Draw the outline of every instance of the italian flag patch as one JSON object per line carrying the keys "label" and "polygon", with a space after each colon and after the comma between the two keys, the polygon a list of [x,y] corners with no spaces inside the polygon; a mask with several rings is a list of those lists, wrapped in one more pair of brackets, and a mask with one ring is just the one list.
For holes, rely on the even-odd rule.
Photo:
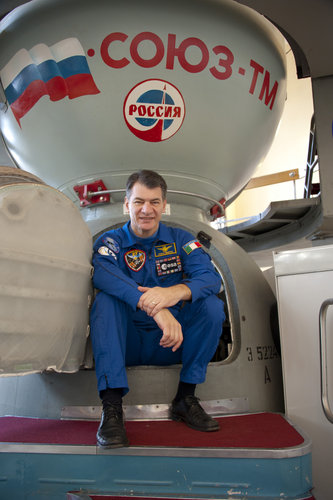
{"label": "italian flag patch", "polygon": [[189,254],[194,250],[201,247],[202,246],[199,242],[198,240],[191,240],[182,247],[186,254]]}

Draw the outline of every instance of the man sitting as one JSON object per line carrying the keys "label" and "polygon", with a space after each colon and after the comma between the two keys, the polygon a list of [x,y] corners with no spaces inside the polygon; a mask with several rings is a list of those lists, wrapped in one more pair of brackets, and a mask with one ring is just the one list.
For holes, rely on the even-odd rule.
{"label": "man sitting", "polygon": [[106,232],[95,241],[93,258],[94,272],[93,282],[98,291],[91,313],[91,332],[99,394],[103,403],[103,413],[97,436],[98,445],[107,448],[129,445],[123,420],[122,397],[129,391],[125,366],[182,364],[178,389],[170,408],[170,419],[184,421],[189,427],[201,431],[217,431],[220,425],[204,411],[195,395],[196,384],[204,382],[208,364],[216,350],[221,335],[224,318],[223,302],[216,296],[221,286],[221,278],[215,270],[208,255],[201,247],[200,243],[188,232],[178,228],[168,227],[160,222],[166,203],[167,186],[163,178],[155,172],[145,170],[132,174],[127,181],[125,203],[130,215],[130,221],[120,228]]}

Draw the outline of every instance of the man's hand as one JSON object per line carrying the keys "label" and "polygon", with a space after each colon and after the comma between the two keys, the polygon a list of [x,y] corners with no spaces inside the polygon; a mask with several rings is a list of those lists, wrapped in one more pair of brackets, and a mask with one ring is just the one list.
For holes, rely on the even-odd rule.
{"label": "man's hand", "polygon": [[163,309],[171,307],[176,304],[181,300],[191,300],[191,289],[184,284],[179,284],[167,288],[157,287],[151,288],[138,286],[138,290],[144,293],[143,294],[138,303],[138,307],[146,312],[148,316],[153,316]]}
{"label": "man's hand", "polygon": [[159,327],[163,333],[160,343],[161,347],[172,347],[172,351],[175,352],[179,348],[183,341],[183,336],[181,327],[180,323],[179,323],[168,309],[163,309],[154,315],[154,319]]}

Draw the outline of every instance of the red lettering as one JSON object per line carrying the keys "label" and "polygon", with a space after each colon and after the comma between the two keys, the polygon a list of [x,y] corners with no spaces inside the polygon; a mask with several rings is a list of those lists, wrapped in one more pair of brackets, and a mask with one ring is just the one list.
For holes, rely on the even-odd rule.
{"label": "red lettering", "polygon": [[161,117],[163,117],[163,106],[157,106],[156,111],[156,116],[160,118]]}
{"label": "red lettering", "polygon": [[159,105],[151,105],[147,106],[141,103],[138,107],[136,104],[130,104],[128,109],[129,115],[136,115],[142,117],[147,116],[151,118],[155,117],[158,118],[181,118],[181,114],[182,110],[180,106],[164,105],[163,104]]}
{"label": "red lettering", "polygon": [[[197,37],[190,37],[183,40],[177,47],[175,34],[168,34],[166,61],[166,69],[173,70],[176,57],[180,66],[189,73],[198,73],[204,70],[208,65],[210,53],[205,43]],[[144,68],[151,68],[161,63],[165,53],[164,43],[159,36],[151,32],[141,32],[132,39],[129,49],[133,62]],[[250,65],[253,70],[253,74],[249,90],[249,94],[254,94],[258,85],[259,74],[263,74],[263,82],[260,90],[259,99],[272,109],[274,105],[278,89],[278,81],[270,88],[270,73],[262,66],[251,58]],[[231,50],[223,45],[214,46],[212,51],[218,58],[218,63],[209,68],[209,72],[218,80],[227,80],[232,74],[233,70],[234,56]],[[113,68],[125,68],[131,61],[125,57],[117,59],[110,55],[112,43],[119,42],[124,43],[128,37],[125,33],[115,32],[106,36],[101,45],[100,51],[102,59],[107,65]],[[131,116],[136,113],[140,116],[174,118],[181,118],[181,108],[165,105],[147,105],[131,104],[128,109]],[[142,50],[140,55],[140,45],[144,42],[152,43],[155,49],[154,55],[147,58],[147,53]],[[191,47],[199,51],[199,63],[190,62],[188,51]],[[239,68],[239,74],[244,75],[246,70]],[[146,54],[145,58],[142,54]]]}
{"label": "red lettering", "polygon": [[270,79],[270,72],[266,71],[264,76],[264,80],[261,91],[259,97],[260,100],[262,100],[265,94],[265,105],[267,105],[268,107],[270,100],[271,102],[270,107],[271,111],[275,101],[275,100],[278,88],[278,83],[276,80],[271,91],[270,93],[269,91]]}
{"label": "red lettering", "polygon": [[176,117],[180,118],[181,114],[181,108],[179,106],[175,106],[174,109],[173,118],[178,118]]}
{"label": "red lettering", "polygon": [[166,106],[165,109],[164,117],[167,118],[172,116],[172,107],[170,106]]}
{"label": "red lettering", "polygon": [[138,112],[139,116],[144,116],[146,113],[146,106],[142,105],[141,104],[138,108]]}
{"label": "red lettering", "polygon": [[264,68],[253,60],[251,58],[250,65],[253,69],[254,67],[254,72],[249,92],[252,94],[254,94],[255,89],[257,81],[258,75],[259,73],[263,73],[264,69]]}
{"label": "red lettering", "polygon": [[[156,34],[149,32],[142,32],[135,36],[132,41],[130,47],[130,53],[134,62],[140,66],[146,68],[150,68],[155,66],[160,63],[164,55],[164,46],[162,41]],[[148,40],[154,43],[156,50],[156,54],[150,59],[145,59],[140,56],[138,52],[138,47],[140,43],[145,40]]]}
{"label": "red lettering", "polygon": [[[209,61],[209,54],[208,50],[206,46],[200,39],[192,37],[186,39],[182,41],[178,48],[176,48],[176,35],[170,34],[168,36],[168,43],[167,54],[166,69],[174,69],[174,61],[175,57],[178,57],[179,62],[183,69],[191,73],[196,73],[200,72],[205,69]],[[186,59],[186,50],[192,46],[197,46],[201,51],[201,60],[198,64],[193,64],[189,63]]]}
{"label": "red lettering", "polygon": [[129,115],[133,115],[136,111],[137,110],[137,106],[135,104],[131,104],[129,107]]}
{"label": "red lettering", "polygon": [[209,70],[214,77],[221,80],[224,80],[230,77],[232,73],[232,69],[231,65],[232,65],[234,61],[234,57],[232,52],[225,46],[217,46],[213,48],[213,52],[217,55],[219,54],[223,54],[227,57],[224,59],[220,58],[218,65],[225,69],[223,72],[219,71],[216,67],[213,67]]}
{"label": "red lettering", "polygon": [[123,42],[129,37],[125,34],[120,32],[115,32],[108,35],[102,42],[100,50],[101,56],[104,62],[109,66],[115,68],[123,68],[131,62],[127,58],[123,58],[118,60],[111,58],[109,51],[109,47],[111,43],[115,41],[119,41]]}
{"label": "red lettering", "polygon": [[167,61],[166,59],[166,69],[171,69],[171,71],[174,67],[174,57],[178,55],[178,51],[175,47],[176,39],[176,35],[170,34],[168,36]]}

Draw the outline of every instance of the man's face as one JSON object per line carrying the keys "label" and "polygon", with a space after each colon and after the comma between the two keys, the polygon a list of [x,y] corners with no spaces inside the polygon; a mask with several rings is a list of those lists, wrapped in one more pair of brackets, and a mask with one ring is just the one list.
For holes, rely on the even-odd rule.
{"label": "man's face", "polygon": [[153,235],[157,231],[161,217],[166,205],[166,200],[163,200],[162,195],[162,191],[160,187],[151,189],[138,182],[136,182],[133,186],[130,198],[125,197],[125,207],[129,210],[131,222],[131,228],[136,235],[140,237],[148,237]]}

